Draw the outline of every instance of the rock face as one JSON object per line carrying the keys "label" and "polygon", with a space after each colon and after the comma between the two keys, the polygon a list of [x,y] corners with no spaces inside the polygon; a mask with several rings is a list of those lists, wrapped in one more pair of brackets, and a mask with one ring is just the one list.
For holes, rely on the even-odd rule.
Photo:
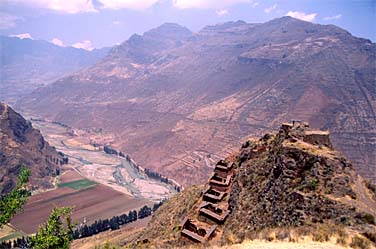
{"label": "rock face", "polygon": [[60,166],[66,159],[47,143],[38,130],[33,129],[31,123],[25,119],[6,104],[0,103],[0,140],[1,144],[0,151],[0,185],[2,186],[1,193],[5,193],[9,191],[15,186],[18,175],[22,164],[31,170],[31,176],[30,180],[33,190],[41,188],[51,188],[53,177],[59,173]]}
{"label": "rock face", "polygon": [[331,130],[334,146],[344,153],[362,175],[375,180],[376,164],[375,153],[376,123],[375,63],[376,45],[368,40],[354,37],[349,32],[332,25],[320,25],[302,21],[289,17],[284,17],[261,24],[250,24],[240,21],[206,27],[196,34],[179,25],[167,24],[140,35],[135,35],[111,51],[108,56],[94,66],[37,91],[20,102],[18,107],[30,110],[39,115],[78,127],[98,127],[117,135],[113,146],[127,152],[138,162],[186,185],[202,182],[206,180],[215,161],[232,153],[249,134],[260,135],[266,130],[277,129],[281,123],[291,119],[308,121],[315,128]]}
{"label": "rock face", "polygon": [[[145,246],[153,248],[170,248],[179,247],[197,242],[204,243],[203,247],[210,245],[233,243],[255,238],[255,234],[267,234],[261,239],[276,240],[283,240],[289,237],[291,233],[303,231],[303,236],[309,235],[320,241],[328,240],[335,231],[341,231],[344,241],[350,238],[346,231],[351,231],[352,234],[368,234],[372,241],[375,235],[376,197],[375,187],[364,181],[362,177],[357,174],[349,161],[331,147],[329,133],[324,140],[321,132],[311,129],[307,123],[296,122],[292,124],[284,124],[276,134],[267,134],[258,139],[249,139],[242,146],[239,152],[219,164],[233,166],[232,172],[233,176],[229,194],[221,198],[220,202],[229,204],[230,214],[223,223],[213,222],[208,224],[215,224],[214,233],[209,226],[202,228],[209,220],[203,220],[197,209],[201,210],[208,192],[204,187],[193,187],[185,190],[162,205],[144,231],[127,243],[132,245]],[[319,134],[320,141],[305,142],[306,138],[312,134]],[[324,234],[328,239],[323,239],[323,227],[325,227]],[[212,187],[210,180],[207,185]]]}

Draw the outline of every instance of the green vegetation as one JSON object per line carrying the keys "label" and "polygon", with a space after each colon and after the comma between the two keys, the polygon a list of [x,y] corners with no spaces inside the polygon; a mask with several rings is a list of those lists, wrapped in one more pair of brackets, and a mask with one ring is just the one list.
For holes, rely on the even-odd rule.
{"label": "green vegetation", "polygon": [[15,232],[14,232],[5,236],[0,238],[0,242],[5,241],[6,241],[20,237],[24,236],[24,234],[17,231]]}
{"label": "green vegetation", "polygon": [[357,217],[358,218],[364,222],[370,224],[374,225],[375,224],[376,224],[375,218],[372,214],[366,213],[363,212],[363,213],[358,214]]}
{"label": "green vegetation", "polygon": [[108,241],[106,241],[106,243],[102,246],[104,247],[99,246],[95,246],[95,249],[116,249],[120,248],[120,247],[113,245]]}
{"label": "green vegetation", "polygon": [[96,185],[97,183],[93,181],[86,179],[81,179],[79,180],[58,184],[59,189],[60,188],[64,187],[68,187],[76,190],[90,187]]}
{"label": "green vegetation", "polygon": [[24,204],[30,195],[30,191],[26,190],[26,185],[28,181],[30,175],[30,171],[24,166],[22,166],[20,172],[17,183],[16,187],[12,191],[7,194],[0,196],[0,227],[5,224],[9,222],[14,215],[18,212],[21,211]]}
{"label": "green vegetation", "polygon": [[39,249],[51,249],[53,248],[68,249],[73,238],[72,233],[73,226],[71,223],[71,216],[72,208],[66,207],[61,208],[54,208],[51,213],[45,225],[39,227],[37,234],[31,238],[31,242],[32,248]]}

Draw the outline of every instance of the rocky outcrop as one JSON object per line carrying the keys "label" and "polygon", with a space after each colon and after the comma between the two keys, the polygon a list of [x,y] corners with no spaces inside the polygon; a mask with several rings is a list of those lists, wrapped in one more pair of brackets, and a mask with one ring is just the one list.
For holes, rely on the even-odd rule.
{"label": "rocky outcrop", "polygon": [[[363,180],[360,187],[356,187],[361,178],[355,172],[351,163],[338,152],[331,147],[329,133],[310,129],[307,123],[296,122],[289,124],[283,124],[278,133],[265,135],[259,140],[249,140],[244,144],[236,161],[238,168],[238,173],[235,177],[233,190],[230,195],[230,203],[233,211],[224,229],[224,234],[237,230],[238,238],[246,238],[252,231],[280,227],[296,227],[314,224],[330,223],[340,226],[353,226],[362,229],[370,225],[374,227],[376,211],[375,194],[366,187]],[[365,216],[373,217],[368,221],[363,220]],[[311,134],[318,134],[316,138]]]}
{"label": "rocky outcrop", "polygon": [[[273,234],[282,240],[294,234],[296,240],[300,233],[304,236],[310,236],[319,241],[329,240],[332,233],[342,237],[342,244],[356,235],[366,236],[372,240],[375,235],[376,198],[375,187],[356,173],[351,163],[338,152],[331,147],[330,133],[311,129],[306,122],[284,123],[277,134],[268,133],[257,140],[249,139],[242,146],[239,152],[218,163],[214,171],[225,181],[226,175],[231,175],[231,184],[225,189],[209,180],[206,188],[187,188],[160,207],[145,230],[129,243],[134,246],[142,246],[154,248],[178,248],[198,242],[204,247],[221,244],[236,243],[255,238],[255,233]],[[320,134],[316,137],[309,137],[313,134]],[[261,239],[268,239],[268,234]]]}
{"label": "rocky outcrop", "polygon": [[23,165],[31,170],[31,177],[30,179],[33,190],[41,188],[49,188],[53,187],[52,180],[59,172],[60,165],[68,161],[61,153],[59,153],[46,142],[40,132],[32,127],[32,124],[6,104],[0,103],[0,185],[2,186],[1,193],[5,193],[9,191],[15,186],[17,177],[22,166]]}

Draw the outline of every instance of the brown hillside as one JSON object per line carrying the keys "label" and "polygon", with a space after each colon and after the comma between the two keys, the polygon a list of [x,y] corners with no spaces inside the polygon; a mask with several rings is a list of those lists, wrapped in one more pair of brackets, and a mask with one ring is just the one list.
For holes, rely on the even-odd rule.
{"label": "brown hillside", "polygon": [[63,162],[64,157],[60,154],[46,142],[39,131],[33,128],[30,122],[26,120],[19,114],[6,104],[0,103],[0,184],[2,187],[1,192],[4,193],[15,187],[17,177],[22,165],[25,166],[31,170],[31,183],[33,189],[46,188],[51,188],[53,178],[57,173],[60,166]]}

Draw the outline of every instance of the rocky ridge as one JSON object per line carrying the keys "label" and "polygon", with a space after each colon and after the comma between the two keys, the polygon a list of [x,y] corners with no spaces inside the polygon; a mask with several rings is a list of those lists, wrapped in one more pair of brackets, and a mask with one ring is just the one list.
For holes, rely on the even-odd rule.
{"label": "rocky ridge", "polygon": [[0,177],[1,193],[5,193],[9,191],[15,186],[18,175],[22,165],[30,169],[31,173],[30,182],[33,190],[51,188],[54,177],[60,172],[60,166],[68,161],[62,154],[58,152],[46,142],[40,132],[32,127],[32,124],[6,104],[0,103]]}
{"label": "rocky ridge", "polygon": [[[223,201],[228,203],[231,212],[223,223],[213,223],[197,212],[205,201],[205,186],[188,188],[165,203],[156,213],[146,229],[130,241],[123,241],[131,248],[135,246],[148,246],[152,248],[171,248],[188,246],[201,241],[203,247],[210,245],[223,245],[256,239],[283,241],[298,241],[299,237],[310,236],[312,240],[323,242],[335,237],[338,244],[352,246],[360,237],[369,248],[375,242],[376,230],[376,194],[375,187],[357,174],[349,161],[331,147],[329,133],[310,129],[306,123],[296,122],[290,124],[283,124],[278,133],[265,135],[258,139],[249,139],[242,146],[240,151],[219,164],[233,165],[231,184]],[[192,237],[183,233],[187,216],[193,223],[202,227],[204,223],[212,224],[206,230],[194,230],[193,226],[185,228],[191,231]],[[209,236],[205,235],[213,225],[216,224],[214,232]],[[194,234],[204,239],[198,241]],[[207,186],[212,186],[210,180]]]}

